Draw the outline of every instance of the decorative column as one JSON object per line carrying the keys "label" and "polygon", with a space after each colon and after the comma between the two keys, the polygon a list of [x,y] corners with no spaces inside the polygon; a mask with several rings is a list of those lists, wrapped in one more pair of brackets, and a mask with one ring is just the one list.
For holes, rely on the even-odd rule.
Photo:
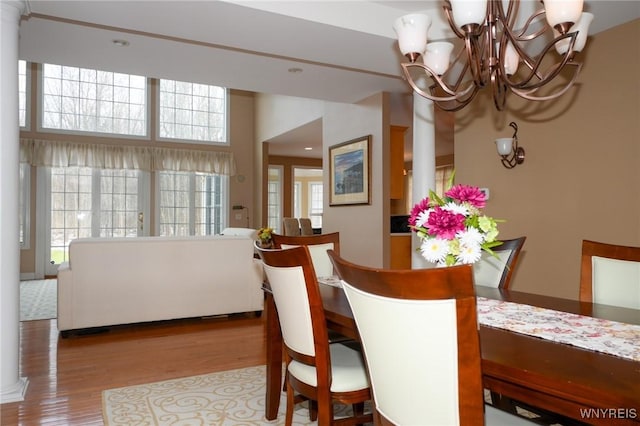
{"label": "decorative column", "polygon": [[[415,204],[429,195],[429,190],[435,190],[435,119],[433,102],[415,93],[413,95],[413,168],[412,199]],[[420,245],[420,241],[415,233],[412,233],[412,269],[431,268],[433,265],[426,261],[417,250]]]}
{"label": "decorative column", "polygon": [[18,101],[18,37],[20,17],[27,7],[23,1],[1,0],[0,5],[0,328],[0,403],[23,401],[28,384],[27,378],[19,377],[19,354],[20,350],[19,329],[19,315],[20,305],[19,294],[20,274],[19,267],[20,257],[19,234],[19,146]]}

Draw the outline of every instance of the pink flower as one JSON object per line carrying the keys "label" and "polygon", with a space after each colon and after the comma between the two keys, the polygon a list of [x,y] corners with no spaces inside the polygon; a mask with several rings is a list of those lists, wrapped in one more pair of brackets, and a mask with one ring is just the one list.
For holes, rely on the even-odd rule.
{"label": "pink flower", "polygon": [[437,205],[431,213],[427,221],[428,234],[442,239],[451,240],[455,238],[457,232],[462,231],[465,229],[464,221],[466,216],[446,210],[444,210]]}
{"label": "pink flower", "polygon": [[423,212],[429,209],[429,198],[427,197],[420,201],[419,203],[415,204],[411,211],[410,216],[407,223],[411,226],[415,226],[417,221],[418,216]]}
{"label": "pink flower", "polygon": [[485,207],[486,201],[485,194],[477,187],[466,185],[459,184],[450,188],[444,195],[460,202],[469,202],[473,206],[480,209]]}

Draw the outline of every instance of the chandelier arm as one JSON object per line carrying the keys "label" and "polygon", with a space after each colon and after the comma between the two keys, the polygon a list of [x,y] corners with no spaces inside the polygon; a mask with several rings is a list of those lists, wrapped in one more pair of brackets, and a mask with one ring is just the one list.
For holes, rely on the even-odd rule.
{"label": "chandelier arm", "polygon": [[524,99],[534,101],[545,101],[555,99],[561,96],[565,93],[572,87],[575,82],[582,67],[582,63],[571,62],[566,65],[571,66],[575,66],[576,68],[570,81],[560,89],[558,91],[546,96],[535,96],[531,94],[534,93],[539,89],[537,88],[524,90],[512,87],[510,89],[514,94]]}
{"label": "chandelier arm", "polygon": [[[463,91],[457,91],[457,87],[452,89],[436,74],[431,71],[426,65],[419,63],[404,63],[401,64],[405,78],[410,85],[418,94],[435,102],[444,101],[449,101],[463,99],[471,92],[478,89],[474,84],[469,84]],[[427,92],[418,86],[410,74],[408,68],[415,67],[423,69],[437,83],[431,87],[437,87],[451,96],[437,96]]]}
{"label": "chandelier arm", "polygon": [[483,70],[482,61],[482,52],[479,52],[477,36],[467,35],[465,38],[465,48],[467,55],[467,59],[469,68],[473,79],[475,84],[480,87],[484,87],[486,85],[486,81],[483,80],[482,74]]}
{"label": "chandelier arm", "polygon": [[[524,65],[531,70],[527,76],[517,82],[512,80],[504,71],[504,61],[500,61],[500,70],[505,83],[511,88],[517,88],[527,90],[539,88],[546,84],[558,75],[565,66],[570,63],[573,56],[573,48],[577,38],[577,33],[570,33],[558,37],[548,44],[535,60],[528,55],[519,44],[514,42],[512,35],[508,28],[503,31],[500,43],[501,47],[500,52],[501,56],[505,55],[507,41],[509,41],[518,54]],[[550,71],[546,74],[539,71],[543,61],[547,54],[554,46],[558,42],[566,38],[571,38],[567,51],[560,62],[555,63],[550,66]],[[529,84],[535,76],[539,80],[535,83]]]}
{"label": "chandelier arm", "polygon": [[[462,63],[462,69],[458,74],[455,80],[456,80],[452,87],[454,91],[458,91],[459,88],[469,68],[469,64],[467,60],[466,62]],[[460,48],[460,49],[452,63],[457,63],[465,56],[466,50],[464,46]],[[443,74],[442,78],[449,78],[453,79],[452,75],[454,67],[450,66],[448,70]]]}
{"label": "chandelier arm", "polygon": [[465,38],[465,36],[456,26],[453,20],[452,11],[452,7],[449,0],[445,0],[445,2],[443,6],[443,9],[447,18],[448,23],[450,28],[458,38],[463,39]]}
{"label": "chandelier arm", "polygon": [[[546,32],[551,28],[545,20],[541,28],[537,31],[529,35],[525,35],[533,22],[537,18],[546,12],[544,10],[540,10],[535,13],[529,17],[522,29],[515,37],[517,41],[529,41],[538,38]],[[512,28],[511,26],[508,28]]]}
{"label": "chandelier arm", "polygon": [[[529,67],[531,71],[527,77],[519,83],[512,85],[511,80],[506,79],[507,84],[511,87],[526,90],[536,89],[545,85],[558,75],[567,64],[572,63],[573,49],[576,39],[577,33],[573,33],[563,36],[562,36],[549,44],[547,46],[540,55],[533,68]],[[572,38],[567,51],[560,62],[557,62],[551,65],[548,69],[549,71],[545,74],[540,73],[539,70],[546,55],[554,46],[556,42],[568,36]],[[538,78],[537,83],[529,84],[534,75]]]}
{"label": "chandelier arm", "polygon": [[492,95],[496,109],[499,111],[503,111],[506,104],[506,98],[508,87],[506,84],[502,83],[497,73],[492,73],[491,78]]}
{"label": "chandelier arm", "polygon": [[440,109],[451,112],[459,111],[471,102],[475,97],[479,90],[476,85],[474,90],[464,99],[457,99],[450,101],[440,101],[434,102]]}

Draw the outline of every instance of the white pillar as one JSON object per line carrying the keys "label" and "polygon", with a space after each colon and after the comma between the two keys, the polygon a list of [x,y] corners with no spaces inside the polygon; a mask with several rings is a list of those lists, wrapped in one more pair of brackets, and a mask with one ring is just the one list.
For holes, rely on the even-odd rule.
{"label": "white pillar", "polygon": [[0,0],[0,7],[0,347],[0,403],[23,401],[29,380],[19,376],[19,311],[20,307],[19,294],[20,273],[19,268],[20,257],[19,234],[19,135],[18,112],[18,33],[20,16],[26,8],[23,1]]}
{"label": "white pillar", "polygon": [[[415,93],[413,97],[413,154],[412,199],[415,204],[429,195],[429,190],[435,190],[435,124],[434,107],[433,102]],[[425,268],[434,266],[423,258],[417,250],[420,245],[420,241],[415,233],[412,233],[412,268],[415,269]]]}

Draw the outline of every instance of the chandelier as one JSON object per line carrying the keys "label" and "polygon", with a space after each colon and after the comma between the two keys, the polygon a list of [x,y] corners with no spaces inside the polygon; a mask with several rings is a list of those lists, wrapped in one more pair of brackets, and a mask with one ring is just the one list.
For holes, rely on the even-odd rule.
{"label": "chandelier", "polygon": [[[520,0],[505,0],[506,12],[502,0],[446,0],[443,7],[449,25],[457,37],[465,42],[454,54],[454,44],[447,42],[427,42],[427,32],[431,23],[430,16],[423,14],[410,14],[399,18],[393,23],[401,52],[410,62],[401,64],[405,78],[416,93],[434,102],[439,108],[449,111],[457,111],[468,105],[481,88],[490,87],[495,105],[498,110],[504,110],[507,92],[511,92],[524,99],[538,101],[554,99],[562,95],[574,84],[582,65],[574,60],[575,53],[582,50],[586,42],[588,27],[593,18],[592,14],[582,12],[583,0],[544,0],[543,7],[531,15],[521,28],[517,28],[517,18]],[[554,80],[564,69],[568,69],[568,76]],[[425,76],[428,83],[424,84]]]}

